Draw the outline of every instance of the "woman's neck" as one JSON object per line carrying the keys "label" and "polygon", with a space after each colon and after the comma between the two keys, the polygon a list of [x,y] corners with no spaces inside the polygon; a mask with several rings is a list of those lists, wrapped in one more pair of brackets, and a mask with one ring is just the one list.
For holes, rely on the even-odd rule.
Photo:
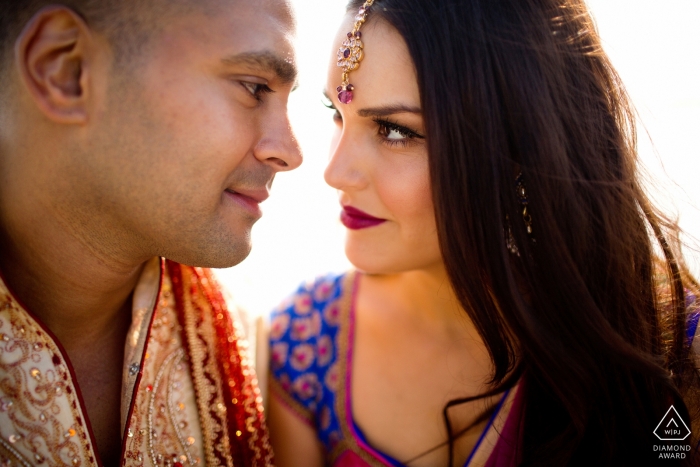
{"label": "woman's neck", "polygon": [[383,275],[364,275],[360,293],[375,303],[381,303],[383,308],[389,313],[395,312],[401,315],[396,318],[412,320],[417,325],[424,326],[426,331],[443,332],[463,338],[465,331],[470,334],[476,334],[470,319],[459,302],[452,287],[444,265],[441,263],[430,268]]}

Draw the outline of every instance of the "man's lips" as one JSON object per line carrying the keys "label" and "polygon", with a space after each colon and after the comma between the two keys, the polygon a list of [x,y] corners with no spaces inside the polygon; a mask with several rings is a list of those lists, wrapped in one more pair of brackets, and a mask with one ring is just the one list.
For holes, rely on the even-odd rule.
{"label": "man's lips", "polygon": [[241,195],[250,198],[256,202],[260,203],[264,201],[269,197],[269,193],[267,188],[253,189],[235,189],[231,188],[226,190],[227,192]]}
{"label": "man's lips", "polygon": [[356,230],[367,228],[379,225],[387,221],[384,219],[377,218],[358,209],[351,206],[343,206],[340,218],[342,223],[349,229]]}
{"label": "man's lips", "polygon": [[266,188],[261,189],[226,189],[225,193],[227,197],[235,201],[239,205],[256,217],[262,217],[262,212],[258,204],[264,201],[269,197],[269,193]]}

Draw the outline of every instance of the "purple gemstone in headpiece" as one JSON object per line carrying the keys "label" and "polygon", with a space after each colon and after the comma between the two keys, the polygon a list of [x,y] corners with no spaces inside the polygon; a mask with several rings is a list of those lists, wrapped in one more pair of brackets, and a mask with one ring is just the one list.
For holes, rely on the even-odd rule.
{"label": "purple gemstone in headpiece", "polygon": [[340,102],[344,104],[348,104],[352,101],[353,97],[353,95],[352,91],[342,91],[338,94],[338,98]]}
{"label": "purple gemstone in headpiece", "polygon": [[352,71],[357,69],[363,57],[363,44],[361,39],[362,34],[359,30],[366,21],[369,11],[375,0],[365,0],[355,17],[355,23],[352,31],[347,33],[348,40],[343,41],[342,46],[338,49],[337,58],[337,66],[343,68],[342,81],[341,86],[337,87],[339,101],[344,104],[349,104],[353,99],[354,86],[348,83],[348,74]]}

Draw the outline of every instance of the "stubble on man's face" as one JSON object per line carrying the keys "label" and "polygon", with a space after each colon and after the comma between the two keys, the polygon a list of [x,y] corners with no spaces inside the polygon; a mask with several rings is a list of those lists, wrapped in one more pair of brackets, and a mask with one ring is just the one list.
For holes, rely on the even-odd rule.
{"label": "stubble on man's face", "polygon": [[[79,150],[86,155],[79,165],[84,188],[78,191],[82,201],[76,199],[80,213],[99,212],[109,229],[118,229],[114,239],[144,257],[159,255],[185,264],[213,267],[229,267],[242,261],[249,254],[251,228],[260,215],[230,194],[268,191],[276,171],[296,167],[299,154],[286,115],[287,98],[294,84],[262,61],[228,60],[248,54],[277,57],[276,65],[294,63],[291,41],[293,26],[286,2],[266,0],[213,0],[205,8],[177,17],[152,39],[139,67],[129,71],[115,70],[96,129]],[[253,93],[267,85],[273,92]]]}

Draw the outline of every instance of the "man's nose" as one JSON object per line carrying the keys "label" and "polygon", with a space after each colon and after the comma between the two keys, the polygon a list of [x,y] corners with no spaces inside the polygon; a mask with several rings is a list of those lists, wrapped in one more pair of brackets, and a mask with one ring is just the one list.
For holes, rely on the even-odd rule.
{"label": "man's nose", "polygon": [[263,132],[262,137],[258,142],[255,149],[255,155],[257,159],[267,164],[276,171],[287,171],[292,170],[300,166],[303,159],[301,150],[285,110],[283,114],[268,119],[263,125]]}

